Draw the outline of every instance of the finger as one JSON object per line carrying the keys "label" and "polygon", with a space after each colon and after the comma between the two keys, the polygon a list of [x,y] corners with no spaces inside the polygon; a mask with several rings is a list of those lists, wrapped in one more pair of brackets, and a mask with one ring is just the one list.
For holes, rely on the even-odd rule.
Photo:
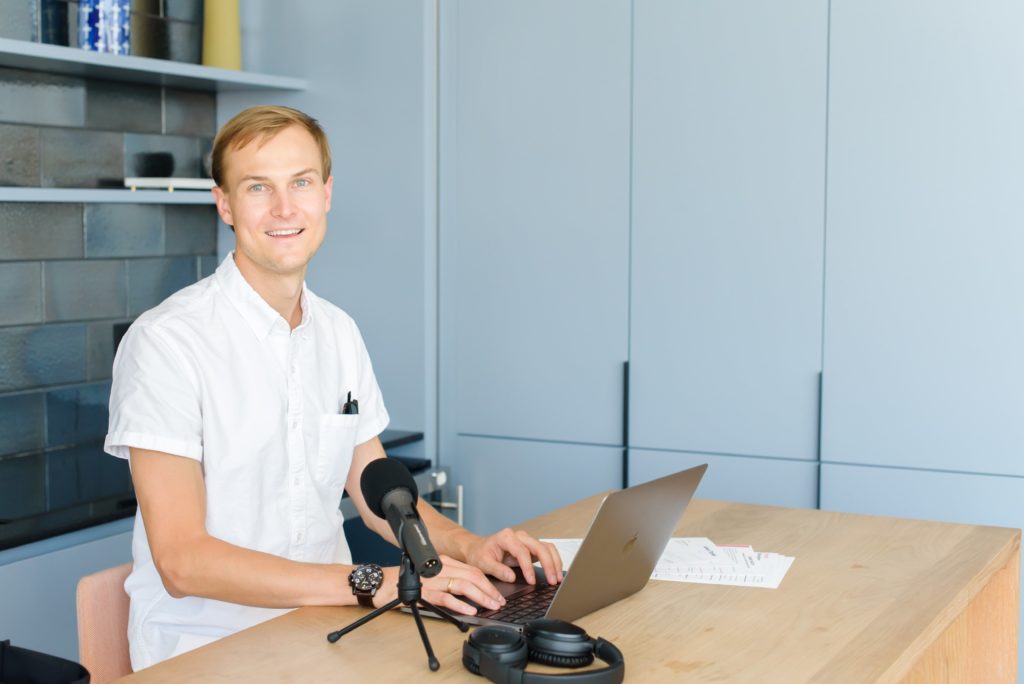
{"label": "finger", "polygon": [[447,609],[451,612],[468,615],[474,615],[478,612],[475,607],[459,599],[454,595],[445,591],[439,591],[435,590],[427,591],[424,587],[424,598],[432,604]]}
{"label": "finger", "polygon": [[557,584],[561,579],[561,559],[553,545],[541,542],[523,531],[518,531],[519,540],[530,552],[533,558],[539,561],[549,584]]}
{"label": "finger", "polygon": [[[470,578],[457,578],[452,579],[449,593],[470,599],[480,606],[494,610],[500,608],[504,598],[494,590],[497,596],[492,595],[483,587],[476,583]],[[484,579],[486,586],[491,584]],[[489,587],[493,590],[493,585]]]}
{"label": "finger", "polygon": [[505,603],[504,597],[487,577],[481,569],[470,566],[464,566],[456,576],[456,583],[460,579],[468,583],[490,600],[496,602],[500,605]]}
{"label": "finger", "polygon": [[430,580],[432,587],[464,594],[468,591],[457,591],[455,586],[464,587],[473,586],[476,590],[469,596],[482,605],[496,608],[505,602],[503,595],[498,591],[481,570],[467,564],[449,558],[441,557],[444,569],[441,576]]}
{"label": "finger", "polygon": [[553,558],[554,565],[556,570],[556,576],[558,581],[561,582],[564,578],[564,569],[563,560],[556,546],[549,542],[544,542],[545,545],[550,548]]}
{"label": "finger", "polygon": [[500,539],[505,552],[513,557],[517,563],[526,581],[530,584],[536,584],[536,576],[533,564],[533,555],[531,550],[523,541],[521,537],[525,536],[528,540],[530,537],[524,533],[513,533]]}
{"label": "finger", "polygon": [[486,540],[486,546],[483,551],[474,561],[481,571],[503,581],[510,582],[515,582],[515,572],[501,560],[504,556],[504,550],[497,541],[495,537],[491,537]]}
{"label": "finger", "polygon": [[544,573],[548,580],[549,584],[556,584],[562,581],[563,575],[562,559],[556,548],[552,543],[537,541],[539,549],[537,555],[541,563]]}

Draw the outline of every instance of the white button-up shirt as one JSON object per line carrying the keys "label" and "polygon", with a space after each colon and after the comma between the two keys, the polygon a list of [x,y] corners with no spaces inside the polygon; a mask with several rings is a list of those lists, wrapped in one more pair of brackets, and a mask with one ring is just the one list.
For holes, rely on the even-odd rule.
{"label": "white button-up shirt", "polygon": [[[351,562],[339,507],[354,447],[378,435],[389,421],[362,337],[349,315],[304,288],[301,296],[302,322],[294,329],[256,293],[236,268],[232,253],[221,264],[214,275],[184,289],[138,318],[124,337],[115,357],[106,452],[127,459],[130,447],[159,451],[202,461],[207,501],[206,528],[210,535],[236,545],[303,562]],[[134,569],[124,585],[131,598],[129,640],[133,668],[140,669],[283,613],[280,609],[257,608],[197,597],[173,598],[166,591],[153,562],[140,509],[136,515],[133,542]],[[358,401],[359,415],[339,414],[349,392]]]}

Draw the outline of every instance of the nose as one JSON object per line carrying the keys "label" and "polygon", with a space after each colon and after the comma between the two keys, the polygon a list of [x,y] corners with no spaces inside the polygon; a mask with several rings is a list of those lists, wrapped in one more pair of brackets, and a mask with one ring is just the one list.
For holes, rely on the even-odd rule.
{"label": "nose", "polygon": [[294,207],[288,192],[278,192],[274,193],[273,203],[271,209],[272,214],[276,217],[287,218],[295,213]]}

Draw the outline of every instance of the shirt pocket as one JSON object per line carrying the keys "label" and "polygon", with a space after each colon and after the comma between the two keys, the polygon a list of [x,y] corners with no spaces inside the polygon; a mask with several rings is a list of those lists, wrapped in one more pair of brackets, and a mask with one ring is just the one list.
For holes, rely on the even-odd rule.
{"label": "shirt pocket", "polygon": [[314,476],[319,482],[333,487],[344,486],[352,460],[359,420],[359,415],[329,414],[320,417],[317,461]]}

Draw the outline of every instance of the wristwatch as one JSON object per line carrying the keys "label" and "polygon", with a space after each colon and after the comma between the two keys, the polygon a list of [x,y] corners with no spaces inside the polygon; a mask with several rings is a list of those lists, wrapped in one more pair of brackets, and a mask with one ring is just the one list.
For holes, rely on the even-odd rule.
{"label": "wristwatch", "polygon": [[374,607],[372,600],[376,592],[383,583],[383,572],[380,566],[375,564],[365,564],[357,567],[349,574],[348,581],[353,593],[357,598],[359,605],[370,608]]}

